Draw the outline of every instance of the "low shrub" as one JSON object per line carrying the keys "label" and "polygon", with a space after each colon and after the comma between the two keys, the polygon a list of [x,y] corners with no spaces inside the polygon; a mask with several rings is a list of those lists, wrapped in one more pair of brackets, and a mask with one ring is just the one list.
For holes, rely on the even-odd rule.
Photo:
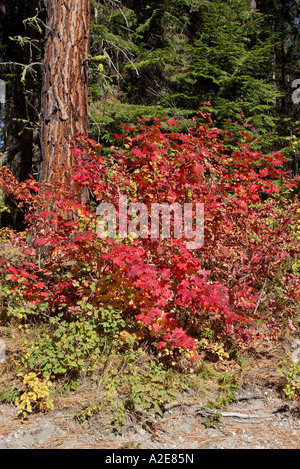
{"label": "low shrub", "polygon": [[[52,326],[51,335],[47,332],[29,347],[22,359],[28,369],[38,368],[45,374],[78,373],[86,357],[100,353],[103,337],[117,335],[121,332],[132,334],[137,344],[148,343],[165,360],[173,361],[182,356],[196,360],[206,332],[210,330],[209,351],[217,341],[223,345],[214,351],[224,357],[232,347],[247,346],[259,337],[276,338],[280,333],[280,321],[295,318],[300,297],[299,276],[293,267],[286,269],[286,264],[299,250],[299,241],[294,229],[299,225],[299,200],[291,195],[298,182],[282,169],[285,159],[281,154],[264,155],[251,149],[251,138],[244,132],[240,133],[241,140],[237,150],[229,149],[230,135],[213,127],[209,114],[199,113],[188,133],[176,132],[177,122],[173,119],[142,120],[134,127],[125,126],[124,134],[116,136],[121,146],[104,149],[89,138],[79,137],[73,145],[74,168],[69,180],[38,184],[33,178],[19,184],[6,167],[0,168],[0,186],[25,213],[27,229],[25,234],[11,233],[11,242],[22,247],[25,258],[19,266],[3,259],[0,279],[5,285],[2,315],[13,317],[22,323],[44,323]],[[181,237],[175,237],[174,218],[170,223],[170,237],[150,237],[149,219],[141,217],[144,206],[149,210],[155,204],[189,204],[190,215],[196,216],[196,203],[205,204],[204,244],[191,249],[192,233],[184,231]],[[108,223],[104,210],[101,217],[97,209],[101,203],[114,208],[118,222],[116,236],[99,236],[99,222]],[[128,205],[143,203],[142,207],[126,212],[127,222],[121,220],[120,195],[126,198]],[[282,296],[274,295],[273,282]],[[282,299],[288,306],[282,314]],[[129,227],[137,235],[132,237]]]}

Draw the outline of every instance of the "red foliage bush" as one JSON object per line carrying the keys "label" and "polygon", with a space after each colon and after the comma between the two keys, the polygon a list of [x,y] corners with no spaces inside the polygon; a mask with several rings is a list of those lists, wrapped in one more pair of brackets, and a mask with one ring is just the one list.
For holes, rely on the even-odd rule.
{"label": "red foliage bush", "polygon": [[[82,300],[93,305],[111,305],[122,312],[128,324],[135,324],[142,339],[151,341],[158,349],[188,350],[191,358],[197,358],[197,339],[206,331],[211,331],[216,339],[247,343],[260,334],[275,335],[282,316],[287,320],[293,317],[300,296],[299,277],[292,271],[292,261],[299,248],[297,229],[299,225],[299,200],[286,197],[297,184],[282,168],[285,158],[277,152],[267,156],[251,149],[251,140],[245,133],[241,133],[242,142],[236,152],[227,148],[226,143],[230,136],[211,126],[210,116],[201,113],[188,133],[177,133],[175,120],[154,119],[152,124],[142,119],[134,128],[125,127],[126,135],[116,136],[124,141],[122,145],[108,150],[86,137],[79,137],[72,148],[76,163],[70,182],[37,184],[32,178],[19,185],[6,167],[0,169],[0,185],[26,212],[27,229],[25,238],[14,233],[14,238],[24,249],[27,259],[21,267],[3,264],[3,273],[10,273],[10,282],[19,289],[21,277],[24,301],[34,304],[47,303],[50,316],[60,309],[67,318],[81,313],[78,304]],[[126,195],[129,203],[144,203],[148,208],[153,203],[203,203],[205,208],[204,243],[200,249],[187,249],[187,237],[159,239],[122,237],[102,238],[97,235],[96,207],[101,203],[112,203],[118,212],[120,194]],[[282,313],[284,299],[287,309]]]}

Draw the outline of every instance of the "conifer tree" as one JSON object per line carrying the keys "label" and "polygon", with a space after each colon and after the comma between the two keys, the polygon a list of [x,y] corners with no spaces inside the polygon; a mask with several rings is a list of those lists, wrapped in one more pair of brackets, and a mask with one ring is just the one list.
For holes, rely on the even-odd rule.
{"label": "conifer tree", "polygon": [[47,30],[45,40],[44,65],[42,97],[42,112],[41,135],[42,161],[40,172],[40,181],[52,181],[63,178],[72,171],[72,155],[70,144],[77,134],[87,134],[88,78],[88,62],[90,19],[91,5],[90,0],[48,0],[47,23]]}
{"label": "conifer tree", "polygon": [[[203,102],[211,101],[213,116],[216,124],[232,129],[236,123],[249,125],[248,129],[260,134],[261,144],[268,148],[278,141],[277,132],[278,113],[276,106],[283,91],[273,79],[274,70],[273,57],[274,44],[278,39],[278,31],[265,24],[264,14],[256,9],[256,2],[245,0],[232,1],[228,0],[205,0],[196,2],[192,0],[143,2],[132,0],[125,0],[121,2],[101,2],[102,12],[99,29],[106,45],[110,42],[119,45],[119,53],[114,62],[114,69],[118,69],[118,80],[113,79],[110,83],[112,90],[110,105],[105,107],[106,119],[102,117],[102,121],[108,124],[108,131],[117,131],[117,122],[137,115],[163,115],[178,114],[182,119],[191,117],[197,113]],[[97,120],[104,105],[99,102],[98,109],[92,108],[93,125],[97,125]],[[109,68],[111,61],[103,61],[103,73],[108,83],[111,76]],[[113,15],[112,3],[117,4]],[[126,50],[127,58],[120,51]],[[224,124],[230,119],[233,124]],[[118,29],[114,21],[118,21]]]}
{"label": "conifer tree", "polygon": [[263,16],[265,28],[272,28],[277,33],[277,40],[273,45],[272,55],[273,67],[273,83],[282,92],[281,96],[276,102],[276,107],[278,114],[278,122],[276,128],[277,136],[277,140],[275,148],[282,151],[289,157],[291,161],[289,166],[294,174],[298,174],[300,170],[300,106],[299,102],[293,102],[293,93],[298,91],[295,88],[295,81],[300,79],[300,58],[299,54],[300,40],[300,0],[279,1],[271,0],[257,0],[257,7],[261,12]]}
{"label": "conifer tree", "polygon": [[0,71],[1,77],[6,83],[6,96],[4,138],[5,161],[19,181],[26,179],[32,170],[32,164],[37,153],[39,144],[36,130],[37,126],[40,103],[40,89],[39,72],[41,68],[41,54],[40,41],[42,37],[42,33],[30,19],[36,18],[42,2],[38,0],[6,0],[1,9],[2,13],[1,30],[1,66]]}

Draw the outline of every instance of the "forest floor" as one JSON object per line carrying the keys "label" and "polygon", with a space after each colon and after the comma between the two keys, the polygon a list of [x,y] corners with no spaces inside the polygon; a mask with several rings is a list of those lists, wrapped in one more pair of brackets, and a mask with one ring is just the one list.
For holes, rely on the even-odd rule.
{"label": "forest floor", "polygon": [[[295,351],[294,344],[300,350],[299,334],[288,333],[281,341],[263,343],[239,360],[227,362],[206,363],[207,373],[197,375],[191,386],[162,408],[163,415],[153,415],[136,406],[128,413],[124,428],[118,432],[113,425],[110,411],[96,413],[87,420],[81,421],[77,418],[90,404],[96,394],[94,381],[84,379],[80,381],[77,391],[55,395],[55,407],[50,412],[30,414],[25,418],[20,417],[17,407],[0,398],[0,449],[151,449],[155,450],[190,449],[300,449],[300,401],[289,400],[283,392],[286,382],[278,370],[278,364],[285,359],[290,360]],[[13,365],[0,364],[0,392],[2,382],[13,380]],[[18,342],[18,337],[7,343],[7,351],[13,358]],[[227,376],[227,387],[221,389],[216,376]],[[230,387],[230,382],[235,383],[235,387]]]}
{"label": "forest floor", "polygon": [[[289,355],[291,342],[285,341],[253,355],[244,369],[238,371],[239,385],[233,392],[234,400],[223,408],[208,406],[208,402],[213,402],[218,396],[219,389],[212,383],[207,382],[204,388],[198,389],[194,387],[185,392],[164,407],[162,416],[153,416],[142,410],[137,408],[131,414],[122,432],[116,432],[106,415],[100,413],[83,422],[78,421],[75,417],[84,406],[92,392],[87,385],[65,397],[60,397],[55,404],[55,409],[45,414],[33,414],[24,419],[20,418],[14,405],[0,404],[0,449],[151,449],[155,450],[172,449],[300,449],[300,403],[286,398],[283,392],[283,382],[277,370],[279,360]],[[231,372],[226,365],[219,364],[219,371],[225,366],[227,374]]]}

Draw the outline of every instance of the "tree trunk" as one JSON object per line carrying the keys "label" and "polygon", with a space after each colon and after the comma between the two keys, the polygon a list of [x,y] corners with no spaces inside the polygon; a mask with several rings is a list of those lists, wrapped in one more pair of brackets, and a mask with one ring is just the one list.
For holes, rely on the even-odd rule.
{"label": "tree trunk", "polygon": [[42,100],[41,142],[42,158],[40,170],[40,181],[46,181],[65,180],[71,173],[73,164],[70,143],[78,133],[87,135],[88,107],[88,61],[91,0],[48,0],[47,29],[45,40]]}
{"label": "tree trunk", "polygon": [[[3,25],[5,17],[6,9],[6,4],[4,0],[1,0],[0,3],[0,45],[3,45]],[[0,49],[0,59],[2,59],[2,52]]]}
{"label": "tree trunk", "polygon": [[[5,91],[5,82],[4,82],[2,74],[0,72],[0,80],[1,80],[0,84],[1,88],[0,93],[1,93],[0,100],[0,151],[1,153],[4,149],[4,139],[3,130],[4,114],[5,98],[4,94],[6,94]],[[4,37],[3,30],[3,26],[5,18],[6,9],[6,5],[4,0],[0,0],[0,46],[3,46],[3,41]],[[3,50],[4,49],[0,48],[0,63],[3,62]],[[2,163],[2,158],[0,155],[0,167]],[[3,90],[4,87],[4,92]]]}

